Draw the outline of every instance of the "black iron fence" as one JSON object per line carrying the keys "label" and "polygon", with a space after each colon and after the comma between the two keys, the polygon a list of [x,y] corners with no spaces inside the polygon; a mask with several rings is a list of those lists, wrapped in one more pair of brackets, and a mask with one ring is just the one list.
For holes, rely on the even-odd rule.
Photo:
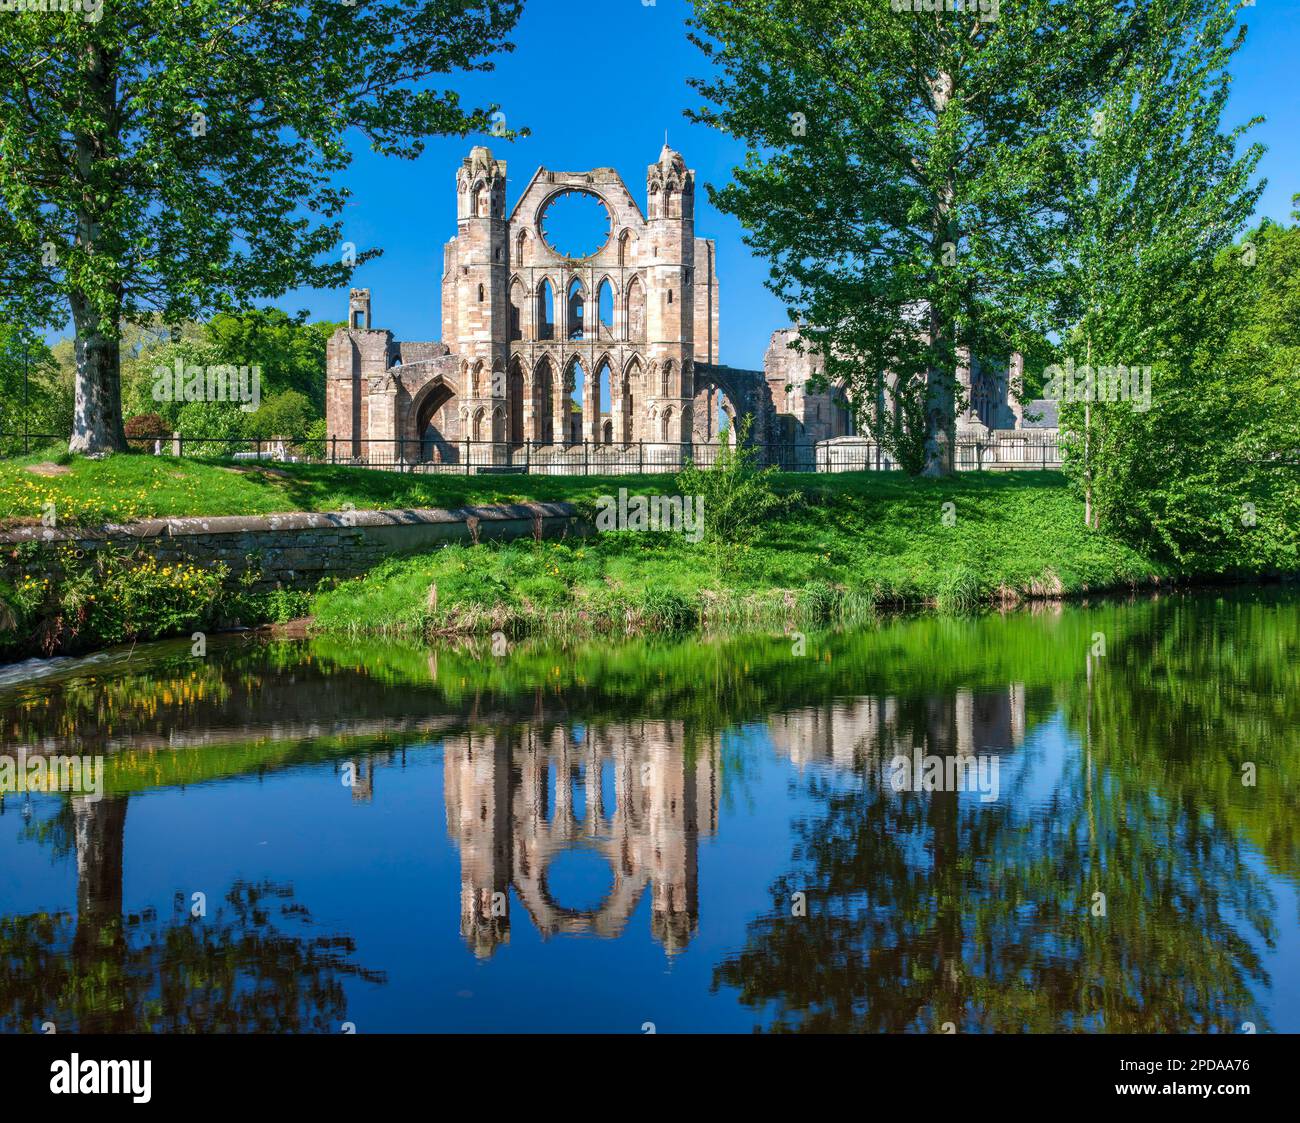
{"label": "black iron fence", "polygon": [[[334,464],[403,472],[466,474],[514,473],[558,475],[619,475],[676,472],[688,461],[711,468],[724,446],[706,442],[592,442],[550,443],[459,440],[433,443],[399,439],[297,438],[266,439],[159,435],[128,438],[133,449],[157,455],[184,456],[240,462],[290,462]],[[1062,462],[1055,430],[995,431],[987,437],[959,436],[953,449],[956,470],[1033,470],[1059,467]],[[760,461],[790,472],[895,471],[899,466],[879,444],[858,437],[818,443],[786,443],[763,451]],[[65,436],[0,434],[0,457],[12,457],[67,441]]]}

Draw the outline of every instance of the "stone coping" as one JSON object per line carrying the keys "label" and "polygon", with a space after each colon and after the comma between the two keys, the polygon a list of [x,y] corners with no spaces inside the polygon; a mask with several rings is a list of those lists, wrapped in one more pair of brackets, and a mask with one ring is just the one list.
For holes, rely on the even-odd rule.
{"label": "stone coping", "polygon": [[136,522],[89,527],[67,526],[62,527],[22,526],[0,531],[0,545],[10,546],[33,542],[86,541],[128,538],[147,539],[218,534],[247,534],[378,527],[460,524],[475,516],[482,523],[577,517],[579,512],[572,504],[561,502],[527,502],[523,503],[467,506],[458,508],[353,510],[332,512],[296,512],[280,514],[243,516],[199,516],[145,519]]}

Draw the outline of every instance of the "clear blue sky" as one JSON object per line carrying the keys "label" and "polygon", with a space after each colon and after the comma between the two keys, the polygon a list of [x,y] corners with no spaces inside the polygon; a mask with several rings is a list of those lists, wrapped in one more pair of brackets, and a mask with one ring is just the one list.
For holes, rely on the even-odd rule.
{"label": "clear blue sky", "polygon": [[[405,340],[438,339],[442,245],[455,234],[455,171],[473,143],[484,143],[508,163],[507,206],[512,206],[538,165],[561,171],[615,166],[643,207],[645,167],[656,159],[665,135],[697,174],[696,233],[717,240],[721,303],[721,358],[730,365],[759,368],[771,330],[785,325],[784,308],[762,285],[768,268],[744,247],[738,222],[710,208],[702,184],[723,183],[743,156],[741,146],[716,132],[686,122],[682,109],[697,101],[685,80],[702,72],[703,57],[684,35],[690,5],[679,0],[657,0],[653,7],[636,0],[528,0],[514,35],[516,51],[498,58],[495,72],[453,78],[468,104],[500,103],[511,127],[529,126],[532,136],[511,143],[494,138],[434,139],[416,162],[377,157],[356,137],[356,159],[346,178],[355,195],[345,214],[345,238],[361,248],[381,246],[385,254],[359,268],[352,283],[372,289],[374,323]],[[1237,57],[1229,123],[1262,113],[1267,121],[1253,134],[1268,147],[1260,172],[1269,182],[1258,213],[1287,222],[1292,194],[1300,191],[1300,8],[1299,0],[1262,0],[1244,13],[1251,32]],[[346,319],[346,292],[299,291],[276,303],[289,310],[307,308],[316,319]]]}

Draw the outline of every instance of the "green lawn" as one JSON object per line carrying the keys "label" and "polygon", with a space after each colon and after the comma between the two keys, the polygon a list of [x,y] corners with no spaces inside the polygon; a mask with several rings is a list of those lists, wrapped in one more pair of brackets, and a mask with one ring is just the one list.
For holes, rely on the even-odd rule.
{"label": "green lawn", "polygon": [[[1173,573],[1103,534],[1083,529],[1081,505],[1057,473],[965,474],[938,481],[868,473],[831,476],[780,476],[776,486],[800,496],[791,511],[772,520],[750,545],[718,549],[666,533],[615,532],[587,540],[452,547],[421,556],[391,559],[369,574],[316,597],[312,607],[319,629],[412,636],[475,632],[569,632],[650,631],[709,623],[764,626],[784,620],[847,619],[888,604],[929,604],[957,608],[994,601],[1126,587],[1168,577]],[[951,526],[944,521],[944,503],[953,503]],[[652,491],[657,483],[642,479],[636,489]],[[667,491],[672,477],[659,477]]]}
{"label": "green lawn", "polygon": [[[1058,472],[961,473],[943,480],[917,480],[895,473],[775,476],[774,488],[788,497],[787,510],[771,518],[747,544],[719,548],[669,533],[610,532],[588,539],[450,547],[423,555],[390,559],[364,577],[317,594],[309,605],[320,630],[426,638],[442,634],[650,632],[716,624],[739,627],[853,618],[884,605],[925,604],[948,608],[1132,586],[1176,575],[1106,535],[1084,530],[1081,505]],[[45,454],[0,463],[0,521],[34,520],[51,501],[61,521],[85,524],[155,516],[246,514],[376,508],[433,507],[530,499],[574,501],[590,518],[596,497],[626,486],[631,494],[674,493],[679,485],[674,474],[622,478],[503,475],[414,475],[323,465],[247,466],[133,454],[96,461]]]}
{"label": "green lawn", "polygon": [[417,475],[326,465],[288,464],[234,465],[228,462],[123,453],[100,460],[61,456],[58,449],[0,462],[0,525],[39,521],[47,503],[54,503],[58,521],[81,526],[154,517],[269,514],[296,511],[338,511],[350,502],[356,509],[438,507],[532,499],[563,500],[597,496],[619,483],[597,477],[489,475]]}

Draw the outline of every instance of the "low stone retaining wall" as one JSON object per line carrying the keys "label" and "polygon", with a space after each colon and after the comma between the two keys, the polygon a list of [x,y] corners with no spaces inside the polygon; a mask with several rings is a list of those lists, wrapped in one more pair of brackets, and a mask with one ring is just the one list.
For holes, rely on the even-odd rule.
{"label": "low stone retaining wall", "polygon": [[448,543],[514,539],[528,537],[586,536],[589,530],[570,503],[524,503],[445,509],[387,510],[159,519],[93,528],[26,526],[0,532],[3,567],[7,578],[32,568],[10,558],[13,548],[26,543],[68,544],[88,552],[106,546],[145,550],[161,563],[227,564],[232,585],[249,568],[260,574],[255,588],[311,588],[324,576],[352,577],[366,572],[385,557],[431,549]]}

